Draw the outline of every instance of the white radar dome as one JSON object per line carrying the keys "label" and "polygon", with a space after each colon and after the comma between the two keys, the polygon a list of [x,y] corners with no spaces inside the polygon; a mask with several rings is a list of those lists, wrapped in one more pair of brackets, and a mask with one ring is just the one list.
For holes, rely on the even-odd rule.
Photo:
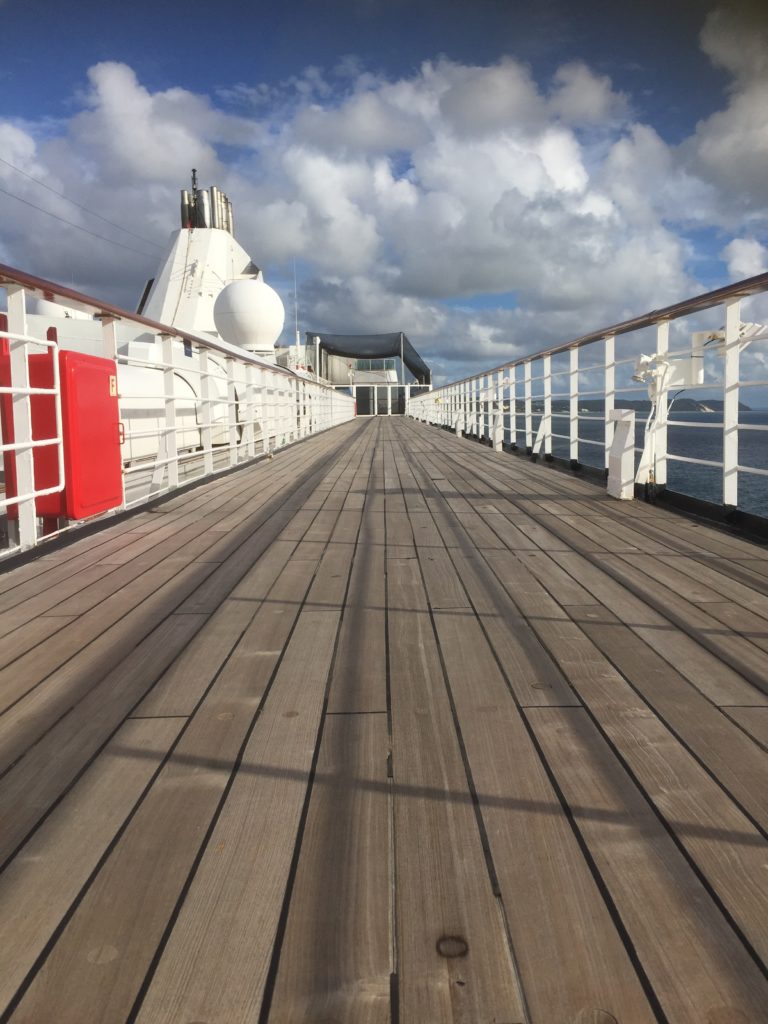
{"label": "white radar dome", "polygon": [[213,313],[216,330],[224,340],[252,352],[273,354],[275,344],[283,329],[285,314],[283,303],[277,293],[260,278],[234,281],[224,287],[215,300]]}

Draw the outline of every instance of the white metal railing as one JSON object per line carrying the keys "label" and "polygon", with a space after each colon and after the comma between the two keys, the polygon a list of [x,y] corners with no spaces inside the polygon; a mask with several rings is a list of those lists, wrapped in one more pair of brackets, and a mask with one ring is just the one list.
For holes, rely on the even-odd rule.
{"label": "white metal railing", "polygon": [[[0,557],[32,548],[42,540],[76,524],[41,513],[41,499],[65,486],[64,451],[57,349],[74,345],[57,341],[54,331],[42,338],[28,331],[27,298],[33,295],[88,315],[86,320],[67,320],[71,333],[82,325],[83,344],[78,346],[117,362],[123,472],[123,501],[114,511],[134,508],[190,482],[220,472],[354,418],[354,400],[333,387],[269,363],[223,341],[183,332],[114,307],[87,296],[0,264],[0,287],[7,291],[7,312],[0,317],[0,356],[0,402],[4,403],[0,420],[0,456],[4,470],[0,498],[0,525],[5,532]],[[33,437],[33,403],[45,396],[55,404],[56,432],[49,437]],[[35,450],[53,447],[57,450],[58,472],[55,487],[36,484]],[[30,387],[30,356],[52,351],[53,387]]]}
{"label": "white metal railing", "polygon": [[[534,456],[541,454],[607,470],[615,428],[614,410],[633,406],[643,413],[635,446],[637,482],[666,487],[670,481],[670,465],[679,476],[680,466],[718,471],[717,487],[710,480],[705,497],[725,505],[768,515],[768,493],[750,486],[748,495],[740,500],[740,477],[758,480],[768,475],[768,383],[765,371],[767,357],[768,273],[626,321],[434,389],[430,394],[410,398],[409,416],[491,442],[499,450],[504,444]],[[681,394],[707,404],[719,416],[712,422],[668,416]],[[766,412],[751,423],[740,404],[743,393],[760,395]],[[710,437],[708,445],[685,438],[690,427],[694,438]],[[693,491],[672,480],[674,489]],[[676,443],[670,446],[671,430]]]}

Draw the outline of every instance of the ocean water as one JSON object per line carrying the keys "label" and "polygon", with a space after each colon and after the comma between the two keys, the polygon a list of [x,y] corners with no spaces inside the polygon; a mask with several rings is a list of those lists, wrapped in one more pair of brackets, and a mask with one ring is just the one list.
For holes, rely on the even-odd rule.
{"label": "ocean water", "polygon": [[[669,454],[722,462],[723,443],[720,413],[680,411],[673,409],[670,418],[681,421],[686,425],[669,424],[668,433]],[[695,465],[669,459],[667,487],[672,490],[719,504],[723,500],[721,468]],[[738,485],[738,508],[768,518],[768,477],[740,471]],[[739,431],[739,465],[768,470],[768,431],[746,430]],[[602,420],[579,419],[579,461],[583,464],[600,468],[604,466],[603,448],[587,442],[603,440],[604,430]],[[741,410],[740,426],[768,426],[768,410]],[[557,457],[569,459],[569,443],[567,438],[553,438],[553,454]],[[636,412],[636,448],[642,449],[644,439],[645,415]],[[568,435],[568,417],[553,415],[553,433]],[[524,445],[524,416],[517,414],[518,444]],[[533,420],[534,437],[541,417],[534,413]],[[508,429],[510,417],[506,415],[505,424]]]}

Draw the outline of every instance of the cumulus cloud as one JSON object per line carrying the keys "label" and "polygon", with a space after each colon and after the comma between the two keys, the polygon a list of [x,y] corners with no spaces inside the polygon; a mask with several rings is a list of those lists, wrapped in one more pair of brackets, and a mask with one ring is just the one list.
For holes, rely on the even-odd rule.
{"label": "cumulus cloud", "polygon": [[768,176],[766,170],[768,159],[768,17],[763,4],[729,3],[709,13],[701,33],[701,47],[715,65],[726,70],[732,77],[727,106],[699,123],[687,149],[695,172],[722,190],[728,206],[753,214],[763,213],[768,200]]}
{"label": "cumulus cloud", "polygon": [[569,124],[599,125],[610,124],[626,116],[628,112],[628,101],[625,94],[614,91],[609,77],[596,75],[584,62],[572,62],[559,67],[554,77],[554,86],[549,101],[549,109]]}
{"label": "cumulus cloud", "polygon": [[726,261],[730,276],[735,280],[751,277],[768,271],[768,248],[753,238],[735,238],[724,249],[722,255]]}
{"label": "cumulus cloud", "polygon": [[[234,201],[237,236],[276,285],[296,258],[301,268],[300,304],[303,327],[339,331],[404,329],[438,367],[462,370],[492,364],[694,293],[699,287],[689,268],[688,226],[726,228],[732,240],[721,253],[730,277],[749,276],[765,266],[766,248],[760,240],[768,209],[764,155],[768,137],[765,50],[746,39],[744,13],[725,7],[712,13],[702,32],[702,48],[732,79],[722,110],[703,120],[680,146],[671,146],[650,126],[633,121],[631,99],[582,61],[563,64],[545,82],[512,56],[486,67],[437,59],[394,81],[369,73],[351,57],[329,72],[313,67],[278,84],[236,83],[210,97],[177,87],[153,92],[124,64],[102,63],[89,70],[89,85],[70,121],[44,127],[0,119],[0,149],[8,161],[90,209],[132,228],[147,244],[103,226],[100,230],[145,255],[87,240],[8,200],[4,214],[4,260],[131,307],[154,268],[152,254],[176,225],[177,194],[195,165],[204,184],[218,183]],[[0,163],[1,186],[93,231],[93,219]]]}

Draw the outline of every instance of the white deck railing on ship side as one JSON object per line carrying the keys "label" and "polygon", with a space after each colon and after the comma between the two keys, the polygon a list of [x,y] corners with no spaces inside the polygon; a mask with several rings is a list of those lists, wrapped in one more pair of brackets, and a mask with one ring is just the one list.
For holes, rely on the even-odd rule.
{"label": "white deck railing on ship side", "polygon": [[[44,519],[38,514],[39,499],[64,487],[63,452],[57,360],[53,359],[55,379],[51,389],[29,388],[29,355],[58,349],[56,337],[46,341],[28,334],[27,299],[34,296],[86,314],[89,320],[69,320],[72,330],[98,319],[97,353],[117,362],[124,484],[122,503],[113,512],[137,507],[194,480],[212,475],[354,418],[354,400],[333,388],[269,363],[223,341],[200,336],[146,319],[88,296],[0,264],[0,287],[7,291],[7,314],[0,314],[0,337],[8,339],[10,381],[0,391],[11,396],[13,440],[0,437],[0,452],[15,477],[12,497],[6,484],[0,492],[0,518],[4,519],[8,542],[0,550],[0,558],[30,548],[74,525],[69,521]],[[32,402],[36,393],[52,397],[56,403],[58,432],[46,438],[33,437]],[[57,447],[59,476],[54,486],[36,487],[34,449]],[[126,329],[142,337],[139,351],[126,345]]]}
{"label": "white deck railing on ship side", "polygon": [[[666,487],[670,463],[689,464],[718,471],[722,505],[739,507],[739,474],[768,478],[768,451],[762,446],[758,466],[740,459],[740,448],[748,431],[768,440],[768,423],[745,423],[740,415],[740,400],[768,392],[768,304],[759,298],[768,291],[768,274],[763,274],[640,316],[434,389],[430,394],[412,398],[407,411],[412,417],[490,441],[498,450],[505,444],[531,454],[566,458],[574,466],[582,462],[607,469],[615,428],[612,412],[634,399],[652,400],[649,418],[635,448],[636,481]],[[679,427],[692,428],[697,435],[718,431],[717,459],[669,449],[669,429]],[[698,422],[669,416],[676,399],[684,393],[723,414],[717,422]],[[764,307],[750,324],[754,303],[762,301]]]}

